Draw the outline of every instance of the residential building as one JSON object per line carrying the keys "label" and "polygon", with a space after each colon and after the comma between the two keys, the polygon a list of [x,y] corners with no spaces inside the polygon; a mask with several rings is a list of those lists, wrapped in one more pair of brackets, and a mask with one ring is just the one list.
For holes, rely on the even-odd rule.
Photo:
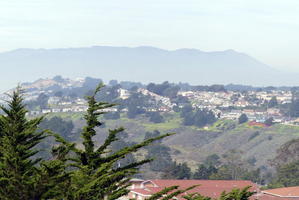
{"label": "residential building", "polygon": [[[239,188],[241,189],[251,185],[251,191],[260,192],[258,186],[251,181],[241,180],[147,180],[143,181],[139,179],[132,181],[132,185],[130,189],[130,192],[126,198],[127,199],[131,199],[144,200],[157,192],[161,191],[165,188],[172,186],[179,186],[181,190],[196,185],[200,185],[187,192],[189,193],[198,193],[205,196],[211,197],[212,199],[220,197],[221,193],[224,191],[228,192],[235,188]],[[186,193],[174,198],[179,200],[183,199],[182,196],[187,194]]]}
{"label": "residential building", "polygon": [[259,200],[299,200],[299,186],[295,186],[297,187],[291,187],[279,188],[267,190],[265,190],[260,193],[256,195],[256,199]]}

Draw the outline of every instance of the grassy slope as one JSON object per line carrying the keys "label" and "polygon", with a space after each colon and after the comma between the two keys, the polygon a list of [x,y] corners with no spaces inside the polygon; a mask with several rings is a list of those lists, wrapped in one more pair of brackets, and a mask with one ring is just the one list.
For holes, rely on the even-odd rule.
{"label": "grassy slope", "polygon": [[[125,127],[126,131],[129,135],[128,139],[133,141],[140,142],[144,137],[145,132],[148,131],[158,130],[163,133],[170,132],[176,132],[176,135],[170,137],[165,139],[164,143],[173,149],[172,157],[180,162],[186,161],[194,169],[197,163],[201,161],[207,156],[211,154],[216,153],[220,155],[231,149],[238,149],[243,151],[243,158],[246,159],[254,156],[257,160],[257,166],[267,165],[269,164],[268,160],[273,159],[276,153],[276,150],[283,144],[291,139],[299,137],[299,127],[294,126],[280,125],[278,124],[271,127],[264,128],[256,127],[251,127],[246,124],[239,125],[232,121],[228,120],[221,120],[212,125],[208,129],[204,129],[191,126],[191,127],[182,126],[178,114],[174,113],[165,115],[165,122],[156,124],[150,122],[144,117],[140,117],[136,119],[128,119],[123,114],[120,120],[105,120],[106,128],[99,129],[100,134],[97,138],[98,140],[102,140],[108,128],[113,128],[121,126]],[[52,114],[48,117],[55,115],[74,120],[77,127],[79,127],[82,123],[82,114],[71,115],[58,113],[60,114]]]}

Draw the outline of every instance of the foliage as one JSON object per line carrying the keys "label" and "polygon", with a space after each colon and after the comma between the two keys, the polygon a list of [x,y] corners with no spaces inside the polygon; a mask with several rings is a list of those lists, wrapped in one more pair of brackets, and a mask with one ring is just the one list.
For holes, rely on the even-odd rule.
{"label": "foliage", "polygon": [[[103,109],[114,106],[114,104],[96,101],[96,96],[102,87],[100,84],[92,95],[87,97],[89,106],[87,113],[85,114],[86,126],[82,129],[83,148],[77,147],[75,143],[71,143],[67,141],[60,135],[53,133],[49,130],[45,131],[41,130],[39,126],[44,118],[42,117],[30,120],[25,119],[27,111],[23,103],[23,98],[19,89],[13,93],[7,107],[2,106],[1,108],[5,115],[0,116],[0,180],[1,189],[0,194],[0,199],[22,199],[26,200],[37,199],[105,199],[115,199],[126,194],[130,178],[139,171],[139,166],[152,160],[146,159],[138,161],[132,160],[133,161],[123,165],[117,165],[122,160],[133,153],[157,140],[161,139],[172,134],[167,134],[148,139],[138,144],[132,144],[117,148],[112,144],[122,146],[122,142],[120,136],[124,129],[122,127],[110,130],[104,143],[97,148],[92,138],[96,135],[96,128],[103,124],[97,119],[104,113]],[[52,152],[53,157],[47,161],[36,157],[38,150],[36,146],[47,136],[46,133],[55,137],[59,145],[54,146]],[[61,119],[55,118],[50,124],[52,126],[61,121]],[[68,126],[67,130],[73,127]]]}
{"label": "foliage", "polygon": [[[169,152],[170,150],[170,148],[166,146],[161,144],[161,140],[157,141],[155,141],[154,144],[150,145],[151,146],[146,147],[148,154],[147,153],[147,158],[153,158],[155,159],[151,162],[149,164],[151,170],[156,171],[162,172],[166,172],[168,168],[170,168],[172,164],[172,160]],[[145,136],[144,140],[148,140],[147,139],[160,136],[160,132],[159,131],[156,131],[152,132],[147,132],[145,135]]]}
{"label": "foliage", "polygon": [[155,123],[162,123],[164,120],[163,116],[160,116],[162,115],[158,112],[150,112],[148,113],[149,119],[149,121]]}
{"label": "foliage", "polygon": [[273,96],[268,103],[268,108],[272,108],[277,106],[278,104],[278,102],[276,96]]}
{"label": "foliage", "polygon": [[213,85],[209,86],[194,86],[194,90],[199,91],[204,91],[219,92],[225,92],[226,90],[224,86],[225,85]]}
{"label": "foliage", "polygon": [[205,180],[209,179],[211,175],[217,173],[217,168],[213,166],[207,166],[203,164],[200,164],[195,172],[193,176],[194,179],[203,179],[201,180],[205,179]]}
{"label": "foliage", "polygon": [[248,119],[247,115],[243,113],[243,115],[242,113],[238,119],[239,124],[242,124],[248,121]]}
{"label": "foliage", "polygon": [[196,126],[201,127],[205,126],[209,124],[213,124],[216,120],[214,113],[212,111],[201,109],[196,109],[194,112],[191,105],[186,105],[182,108],[181,112],[181,116],[183,119],[183,124],[187,126],[195,125]]}
{"label": "foliage", "polygon": [[47,129],[53,131],[51,132],[59,133],[63,138],[67,139],[74,138],[72,134],[73,128],[74,130],[74,125],[72,121],[67,121],[63,119],[60,117],[55,116],[49,119],[45,118],[42,122],[41,120],[40,127],[42,130]]}
{"label": "foliage", "polygon": [[139,172],[138,167],[152,160],[150,159],[146,159],[134,162],[125,166],[115,167],[116,163],[124,158],[128,155],[137,151],[141,148],[148,145],[154,141],[165,137],[172,134],[167,134],[146,140],[140,143],[120,149],[121,150],[108,154],[110,145],[119,139],[117,136],[121,134],[124,130],[122,127],[110,130],[106,139],[103,144],[96,148],[92,138],[97,134],[95,128],[100,126],[103,124],[97,119],[100,115],[104,114],[103,109],[112,107],[114,104],[96,101],[96,96],[97,94],[103,86],[99,85],[93,93],[92,95],[87,97],[88,103],[88,110],[84,117],[86,121],[86,126],[84,126],[82,131],[83,149],[76,147],[74,143],[67,142],[60,137],[56,135],[57,140],[61,145],[54,149],[55,153],[59,156],[66,156],[71,163],[72,169],[72,176],[65,195],[65,199],[116,199],[124,195],[129,191],[127,189],[129,178]]}
{"label": "foliage", "polygon": [[222,193],[220,198],[218,199],[221,200],[248,200],[254,193],[255,195],[255,192],[251,192],[249,191],[250,187],[248,187],[250,186],[246,187],[242,189],[236,188],[232,190],[233,191],[227,193],[225,192]]}
{"label": "foliage", "polygon": [[273,117],[271,117],[267,119],[264,123],[265,124],[268,126],[272,126],[274,124],[273,120],[274,121]]}
{"label": "foliage", "polygon": [[[134,142],[128,142],[125,140],[128,136],[129,135],[125,132],[121,133],[123,134],[117,136],[117,141],[114,141],[111,145],[111,154],[121,150],[122,149],[129,147],[135,144]],[[122,159],[117,161],[117,163],[115,163],[115,166],[118,167],[125,166],[133,163],[137,161],[136,160],[133,154],[129,154],[122,158]],[[149,137],[148,139],[150,139]]]}
{"label": "foliage", "polygon": [[27,105],[30,109],[35,110],[36,108],[43,109],[47,109],[48,107],[48,102],[49,96],[45,95],[47,94],[41,93],[37,98],[36,100],[29,101],[27,104]]}
{"label": "foliage", "polygon": [[[154,200],[159,199],[164,200],[168,200],[181,195],[183,199],[188,200],[211,200],[213,199],[211,197],[205,197],[198,193],[188,193],[188,191],[201,186],[195,185],[185,189],[181,189],[177,186],[168,187],[161,191],[155,194],[148,198],[146,199],[149,200]],[[251,192],[250,190],[251,186],[247,186],[247,187],[240,189],[235,187],[232,191],[228,192],[224,191],[218,199],[214,199],[212,200],[248,200],[257,192]]]}
{"label": "foliage", "polygon": [[63,188],[63,181],[68,177],[68,173],[64,169],[64,163],[59,159],[47,161],[43,161],[39,158],[34,157],[39,151],[35,148],[46,136],[46,131],[40,131],[38,127],[43,119],[43,117],[30,120],[26,119],[26,115],[27,111],[23,103],[22,91],[18,87],[11,96],[11,100],[6,103],[8,103],[8,107],[1,106],[1,110],[6,114],[0,117],[0,170],[0,184],[1,188],[0,195],[0,199],[21,199],[25,200],[38,199],[48,199],[60,196]]}
{"label": "foliage", "polygon": [[299,185],[299,161],[294,161],[296,162],[293,162],[281,165],[277,167],[277,176],[272,182],[270,185],[270,187],[286,187],[295,186]]}
{"label": "foliage", "polygon": [[182,163],[176,164],[178,163],[174,162],[172,164],[166,171],[163,178],[170,179],[190,179],[192,175],[191,173],[191,169],[188,167],[187,163]]}
{"label": "foliage", "polygon": [[287,112],[288,116],[293,117],[299,117],[299,106],[298,91],[293,91],[292,94],[292,101],[289,107],[288,114]]}
{"label": "foliage", "polygon": [[178,92],[181,89],[177,86],[174,86],[169,83],[166,81],[161,84],[157,84],[151,83],[147,85],[147,89],[152,92],[162,96],[165,96],[170,98],[174,98],[176,97]]}
{"label": "foliage", "polygon": [[[208,179],[223,180],[250,180],[257,183],[263,183],[263,181],[260,176],[260,169],[257,169],[249,170],[250,168],[246,166],[246,162],[242,160],[241,155],[242,152],[235,150],[230,150],[230,151],[223,155],[222,156],[222,161],[218,165],[210,166],[211,167],[215,167],[208,170],[209,168],[207,167],[203,168],[202,166],[201,170],[202,172],[208,174]],[[214,173],[212,173],[213,171],[214,169]]]}
{"label": "foliage", "polygon": [[124,100],[121,102],[122,104],[127,106],[128,110],[127,115],[128,118],[132,119],[136,117],[137,115],[144,114],[145,112],[145,107],[149,107],[150,103],[150,97],[137,92],[133,92],[129,98]]}
{"label": "foliage", "polygon": [[276,155],[275,159],[272,160],[272,163],[277,166],[278,166],[294,161],[299,160],[299,139],[295,139],[291,140],[282,145],[277,151],[277,155]]}

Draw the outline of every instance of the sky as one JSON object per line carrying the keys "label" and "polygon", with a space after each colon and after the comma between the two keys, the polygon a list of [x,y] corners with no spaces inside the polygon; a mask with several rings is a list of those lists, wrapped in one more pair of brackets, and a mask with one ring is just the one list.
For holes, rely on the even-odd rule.
{"label": "sky", "polygon": [[192,0],[0,0],[0,53],[19,48],[55,48],[84,47],[100,45],[119,46],[127,46],[131,47],[147,45],[167,49],[194,48],[206,51],[214,51],[230,49],[246,53],[271,66],[280,69],[299,72],[299,17],[299,0]]}

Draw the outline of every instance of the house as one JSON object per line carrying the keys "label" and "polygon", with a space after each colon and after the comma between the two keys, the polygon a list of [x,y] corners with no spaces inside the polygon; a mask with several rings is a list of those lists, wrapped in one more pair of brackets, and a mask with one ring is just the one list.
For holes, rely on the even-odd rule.
{"label": "house", "polygon": [[119,96],[121,99],[126,99],[130,97],[130,92],[127,90],[121,88],[118,90]]}
{"label": "house", "polygon": [[251,191],[255,191],[259,193],[259,189],[257,185],[250,181],[242,180],[158,180],[147,180],[143,181],[139,179],[137,180],[133,180],[132,184],[130,188],[130,192],[126,198],[127,199],[132,199],[143,200],[158,192],[163,190],[165,188],[172,186],[179,186],[181,190],[196,185],[200,185],[184,194],[180,195],[173,199],[177,199],[179,200],[183,199],[181,195],[185,195],[188,193],[198,193],[202,195],[210,197],[214,199],[219,197],[223,191],[229,192],[235,188],[243,188],[251,185]]}
{"label": "house", "polygon": [[250,126],[264,127],[269,127],[269,126],[263,123],[254,121],[251,121],[247,124]]}
{"label": "house", "polygon": [[291,187],[279,188],[267,190],[265,190],[260,193],[256,195],[256,199],[259,200],[299,200],[299,186],[295,186],[297,187]]}
{"label": "house", "polygon": [[53,108],[52,111],[53,113],[57,113],[61,112],[61,109],[57,108]]}
{"label": "house", "polygon": [[42,113],[44,114],[49,113],[51,113],[52,110],[50,109],[42,109]]}

